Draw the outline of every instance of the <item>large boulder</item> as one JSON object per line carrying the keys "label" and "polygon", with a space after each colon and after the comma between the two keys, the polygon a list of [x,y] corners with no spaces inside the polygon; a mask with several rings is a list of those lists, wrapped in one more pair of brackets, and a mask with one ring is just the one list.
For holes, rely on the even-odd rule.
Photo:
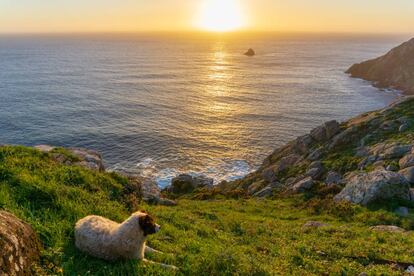
{"label": "large boulder", "polygon": [[301,193],[305,192],[309,190],[313,187],[315,183],[311,177],[306,177],[306,178],[301,180],[294,184],[291,190],[295,193]]}
{"label": "large boulder", "polygon": [[178,194],[187,193],[193,191],[194,189],[201,188],[211,188],[213,187],[214,179],[203,176],[194,176],[187,174],[182,174],[172,179],[172,183],[170,188],[168,189],[172,192]]}
{"label": "large boulder", "polygon": [[9,213],[4,211],[0,211],[0,275],[31,275],[31,267],[40,259],[40,244],[34,231],[31,226]]}
{"label": "large boulder", "polygon": [[358,204],[365,205],[381,200],[398,199],[409,200],[410,196],[410,187],[406,179],[401,175],[394,172],[382,170],[375,170],[377,171],[368,172],[354,173],[348,176],[344,181],[346,184],[345,188],[337,195],[335,196],[335,200],[339,201],[343,200]]}
{"label": "large boulder", "polygon": [[312,147],[315,141],[312,137],[311,135],[307,134],[308,135],[301,136],[296,139],[293,147],[296,152],[300,154],[305,154],[309,153],[310,148]]}

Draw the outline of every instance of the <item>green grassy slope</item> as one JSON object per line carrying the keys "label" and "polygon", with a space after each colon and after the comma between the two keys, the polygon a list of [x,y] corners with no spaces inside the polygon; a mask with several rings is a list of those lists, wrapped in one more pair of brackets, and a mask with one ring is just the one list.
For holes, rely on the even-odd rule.
{"label": "green grassy slope", "polygon": [[[162,227],[159,233],[149,238],[149,245],[167,254],[147,256],[152,260],[175,265],[180,268],[179,275],[220,275],[319,274],[324,273],[353,275],[361,272],[395,274],[401,273],[388,265],[378,265],[374,260],[383,259],[414,263],[414,236],[409,233],[380,233],[370,230],[370,225],[385,224],[394,224],[409,228],[412,224],[412,217],[403,219],[385,210],[374,211],[352,205],[332,205],[329,200],[316,200],[306,201],[301,195],[291,198],[267,200],[228,200],[224,199],[204,201],[179,199],[177,207],[153,206],[140,205],[155,216]],[[127,180],[115,174],[94,172],[83,168],[58,164],[49,154],[41,153],[30,148],[5,146],[0,148],[0,208],[13,213],[33,226],[44,246],[41,263],[35,268],[35,273],[77,275],[150,275],[169,274],[173,272],[153,265],[146,265],[132,261],[126,262],[109,263],[85,256],[74,247],[73,228],[76,221],[89,214],[101,215],[120,222],[129,216],[123,188]],[[303,224],[310,220],[325,221],[329,226],[318,229],[304,229]]]}

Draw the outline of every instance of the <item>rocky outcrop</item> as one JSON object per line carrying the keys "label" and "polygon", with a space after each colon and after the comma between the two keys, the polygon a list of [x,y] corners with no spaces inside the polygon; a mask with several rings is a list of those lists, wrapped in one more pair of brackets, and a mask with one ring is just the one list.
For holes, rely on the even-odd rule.
{"label": "rocky outcrop", "polygon": [[361,78],[373,82],[375,86],[382,88],[393,88],[401,90],[408,94],[414,94],[414,38],[388,52],[387,54],[378,58],[366,61],[352,66],[346,71],[353,77]]}
{"label": "rocky outcrop", "polygon": [[0,211],[0,275],[32,275],[31,269],[32,265],[38,261],[40,256],[40,244],[34,231],[31,226],[9,213],[4,211]]}
{"label": "rocky outcrop", "polygon": [[[65,148],[63,153],[60,148],[48,145],[39,145],[34,147],[36,149],[42,152],[46,153],[50,153],[55,160],[63,164],[68,165],[77,165],[85,167],[91,169],[99,171],[105,171],[104,163],[101,155],[97,151],[81,148]],[[65,153],[69,153],[69,155]]]}
{"label": "rocky outcrop", "polygon": [[212,178],[208,178],[204,176],[194,176],[187,174],[182,174],[172,179],[172,183],[170,187],[167,188],[167,191],[171,192],[175,194],[180,194],[192,192],[194,190],[200,188],[212,188],[213,186],[214,181]]}
{"label": "rocky outcrop", "polygon": [[356,173],[349,175],[344,181],[346,184],[344,189],[339,194],[335,196],[335,200],[339,201],[343,200],[358,204],[365,205],[384,200],[393,199],[410,200],[410,186],[404,177],[398,173],[382,170],[376,170],[378,171]]}

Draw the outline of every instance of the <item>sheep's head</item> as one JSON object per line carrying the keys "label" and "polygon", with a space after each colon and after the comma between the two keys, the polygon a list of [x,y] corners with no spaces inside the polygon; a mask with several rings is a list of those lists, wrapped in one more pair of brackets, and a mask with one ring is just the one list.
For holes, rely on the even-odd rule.
{"label": "sheep's head", "polygon": [[145,236],[156,233],[157,232],[160,230],[160,225],[156,224],[153,217],[143,211],[141,211],[142,215],[140,216],[139,217],[139,224]]}

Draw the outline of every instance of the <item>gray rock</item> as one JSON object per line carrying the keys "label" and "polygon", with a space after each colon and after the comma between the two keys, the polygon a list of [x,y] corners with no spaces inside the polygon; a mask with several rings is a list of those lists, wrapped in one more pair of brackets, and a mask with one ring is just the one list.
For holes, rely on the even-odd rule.
{"label": "gray rock", "polygon": [[320,159],[322,157],[323,153],[324,153],[323,148],[319,148],[315,150],[308,155],[307,159],[311,161],[315,161]]}
{"label": "gray rock", "polygon": [[368,157],[370,155],[369,150],[365,147],[362,146],[356,149],[355,157]]}
{"label": "gray rock", "polygon": [[253,195],[262,189],[266,185],[264,181],[262,180],[263,181],[258,181],[253,183],[250,185],[249,186],[247,190],[248,195]]}
{"label": "gray rock", "polygon": [[393,143],[380,143],[375,145],[370,148],[370,153],[373,155],[378,157],[378,159],[390,159],[401,158],[412,150],[412,145],[407,144]]}
{"label": "gray rock", "polygon": [[380,153],[379,156],[380,158],[385,159],[391,159],[400,158],[404,156],[406,154],[411,151],[412,147],[412,145],[404,145],[396,144],[389,147],[385,148],[384,152]]}
{"label": "gray rock", "polygon": [[326,132],[327,139],[330,139],[336,135],[341,131],[340,125],[337,121],[333,120],[331,121],[329,121],[324,124]]}
{"label": "gray rock", "polygon": [[410,154],[408,154],[399,160],[399,163],[400,169],[404,169],[409,167],[413,167],[414,165],[414,155]]}
{"label": "gray rock", "polygon": [[309,135],[306,135],[298,137],[295,141],[294,146],[294,147],[298,153],[303,154],[307,154],[309,151],[314,142],[313,138]]}
{"label": "gray rock", "polygon": [[203,176],[193,176],[186,174],[182,174],[172,179],[172,183],[170,189],[173,193],[177,193],[177,194],[190,192],[194,190],[194,189],[206,187],[207,188],[211,188],[213,187],[214,179]]}
{"label": "gray rock", "polygon": [[33,229],[30,225],[16,217],[12,214],[4,211],[0,211],[0,275],[32,275],[31,266],[39,261],[41,248],[40,243]]}
{"label": "gray rock", "polygon": [[379,169],[385,169],[385,161],[383,160],[379,160],[372,164],[374,168]]}
{"label": "gray rock", "polygon": [[254,197],[262,198],[271,197],[273,194],[273,189],[270,185],[266,187],[258,192],[254,194]]}
{"label": "gray rock", "polygon": [[409,167],[404,169],[399,171],[399,172],[410,184],[414,184],[414,167]]}
{"label": "gray rock", "polygon": [[333,171],[329,171],[331,172],[328,172],[327,177],[326,176],[325,182],[327,185],[331,185],[340,184],[342,180],[342,176],[338,173]]}
{"label": "gray rock", "polygon": [[387,232],[398,233],[402,233],[406,232],[406,230],[402,228],[396,226],[390,225],[379,225],[371,227],[371,231],[372,230],[380,232]]}
{"label": "gray rock", "polygon": [[301,156],[300,156],[296,154],[291,154],[282,158],[274,165],[263,172],[266,175],[261,175],[269,182],[273,182],[277,180],[276,178],[277,174],[278,174],[286,170],[294,165],[301,160]]}
{"label": "gray rock", "polygon": [[315,140],[319,142],[323,142],[327,140],[327,137],[326,130],[325,126],[320,126],[314,129],[310,132],[310,136]]}
{"label": "gray rock", "polygon": [[342,146],[347,145],[355,141],[355,139],[357,139],[360,134],[357,127],[353,126],[352,126],[341,132],[337,135],[333,137],[331,144],[329,146],[330,149],[333,149]]}
{"label": "gray rock", "polygon": [[319,180],[322,175],[324,171],[323,164],[322,166],[322,162],[318,161],[315,161],[311,163],[308,170],[305,175],[310,177],[315,180]]}
{"label": "gray rock", "polygon": [[295,193],[302,193],[306,191],[311,189],[314,185],[315,183],[311,177],[306,177],[306,178],[298,182],[293,185],[292,190]]}
{"label": "gray rock", "polygon": [[396,214],[402,217],[407,217],[409,214],[409,209],[407,207],[403,207],[402,206],[398,207],[395,211]]}
{"label": "gray rock", "polygon": [[409,184],[403,176],[397,173],[381,170],[376,170],[369,173],[365,172],[350,174],[345,180],[346,186],[340,193],[335,196],[335,200],[339,201],[343,200],[362,205],[367,205],[378,200],[398,199],[407,200],[409,199]]}
{"label": "gray rock", "polygon": [[406,123],[405,123],[401,125],[400,124],[399,131],[399,132],[403,132],[407,131],[410,127],[410,124]]}

